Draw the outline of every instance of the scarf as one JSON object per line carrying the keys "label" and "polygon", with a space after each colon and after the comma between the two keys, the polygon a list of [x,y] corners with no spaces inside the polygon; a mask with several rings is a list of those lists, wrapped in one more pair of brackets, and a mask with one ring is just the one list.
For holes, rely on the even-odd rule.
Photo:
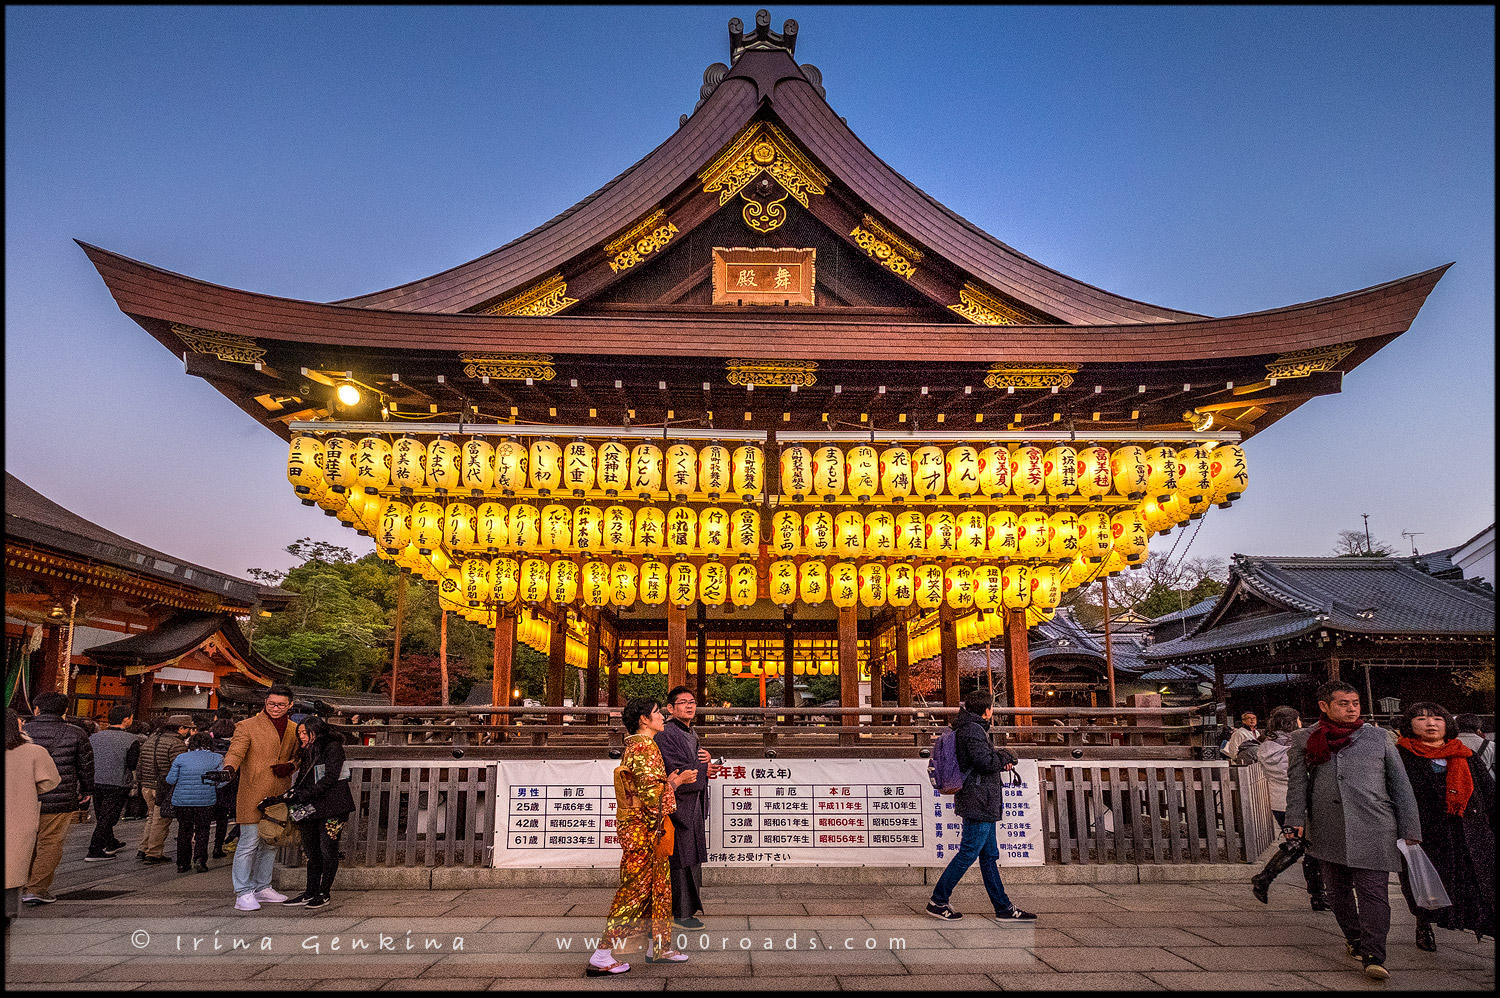
{"label": "scarf", "polygon": [[1314,768],[1328,761],[1333,754],[1347,747],[1353,735],[1365,722],[1361,718],[1351,725],[1340,725],[1323,715],[1305,745],[1305,762],[1309,768]]}
{"label": "scarf", "polygon": [[1463,815],[1474,790],[1473,778],[1467,763],[1455,763],[1454,760],[1468,759],[1473,753],[1457,739],[1451,739],[1438,746],[1430,746],[1413,738],[1401,737],[1397,742],[1398,746],[1423,759],[1446,759],[1450,761],[1446,769],[1446,811],[1452,815]]}

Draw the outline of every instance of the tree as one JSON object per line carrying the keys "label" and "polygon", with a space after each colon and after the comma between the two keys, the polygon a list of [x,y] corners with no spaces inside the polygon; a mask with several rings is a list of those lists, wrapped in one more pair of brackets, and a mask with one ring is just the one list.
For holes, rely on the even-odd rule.
{"label": "tree", "polygon": [[[403,705],[420,706],[440,706],[441,679],[438,656],[422,653],[406,655],[404,651],[397,680],[396,702]],[[476,681],[466,660],[450,658],[448,665],[454,700],[461,701]],[[388,671],[376,680],[376,689],[389,695],[390,687],[390,675]]]}
{"label": "tree", "polygon": [[[1107,580],[1111,616],[1130,610],[1151,618],[1179,610],[1223,591],[1229,574],[1227,562],[1222,558],[1206,556],[1172,560],[1163,552],[1152,552],[1140,568],[1124,572]],[[1060,605],[1071,606],[1080,624],[1090,628],[1102,627],[1103,618],[1101,582],[1096,581],[1067,593]]]}
{"label": "tree", "polygon": [[1395,548],[1385,542],[1378,539],[1368,541],[1364,531],[1343,530],[1338,533],[1332,553],[1337,557],[1385,557],[1395,554]]}

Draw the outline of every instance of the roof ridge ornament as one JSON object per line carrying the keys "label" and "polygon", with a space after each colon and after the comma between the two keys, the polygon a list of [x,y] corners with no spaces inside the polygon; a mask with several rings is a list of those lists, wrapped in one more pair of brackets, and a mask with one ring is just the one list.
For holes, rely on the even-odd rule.
{"label": "roof ridge ornament", "polygon": [[792,19],[786,20],[780,33],[770,30],[770,15],[768,10],[763,8],[756,12],[754,32],[746,33],[741,18],[732,18],[728,23],[732,66],[745,51],[759,51],[780,50],[794,56],[798,23]]}

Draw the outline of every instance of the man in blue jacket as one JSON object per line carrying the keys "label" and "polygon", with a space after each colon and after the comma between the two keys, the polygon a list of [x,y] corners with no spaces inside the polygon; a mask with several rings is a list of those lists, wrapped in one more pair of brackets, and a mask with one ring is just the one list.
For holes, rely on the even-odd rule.
{"label": "man in blue jacket", "polygon": [[978,860],[987,893],[999,923],[1034,922],[1037,915],[1018,909],[1007,896],[998,869],[999,852],[994,824],[1003,818],[1003,773],[1012,770],[1017,758],[1009,752],[993,747],[988,730],[993,710],[992,699],[987,692],[976,690],[965,697],[963,706],[950,723],[954,732],[957,761],[964,775],[963,785],[955,797],[955,810],[963,822],[961,844],[937,883],[926,910],[929,915],[946,920],[957,920],[964,917],[948,905],[952,891],[969,867]]}

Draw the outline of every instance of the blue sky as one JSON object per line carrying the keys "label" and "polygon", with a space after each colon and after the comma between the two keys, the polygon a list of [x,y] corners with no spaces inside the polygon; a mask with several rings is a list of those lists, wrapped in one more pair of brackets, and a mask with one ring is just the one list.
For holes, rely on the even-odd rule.
{"label": "blue sky", "polygon": [[[330,301],[418,279],[488,252],[586,196],[665,139],[696,101],[704,67],[728,60],[727,19],[753,23],[755,7],[437,8],[7,7],[6,12],[6,468],[57,502],[137,541],[229,573],[291,565],[284,545],[307,534],[368,551],[368,542],[296,501],[284,479],[285,445],[199,379],[120,312],[73,238],[212,282],[293,298]],[[874,152],[925,191],[1031,258],[1098,287],[1166,306],[1221,316],[1271,308],[1362,288],[1456,260],[1409,331],[1347,377],[1342,395],[1313,400],[1248,443],[1253,485],[1240,503],[1203,519],[1188,554],[1328,554],[1338,530],[1363,528],[1400,547],[1408,530],[1424,552],[1460,543],[1494,521],[1494,9],[1489,7],[862,8],[773,6],[772,26],[799,21],[797,59],[820,67],[829,102]]]}

